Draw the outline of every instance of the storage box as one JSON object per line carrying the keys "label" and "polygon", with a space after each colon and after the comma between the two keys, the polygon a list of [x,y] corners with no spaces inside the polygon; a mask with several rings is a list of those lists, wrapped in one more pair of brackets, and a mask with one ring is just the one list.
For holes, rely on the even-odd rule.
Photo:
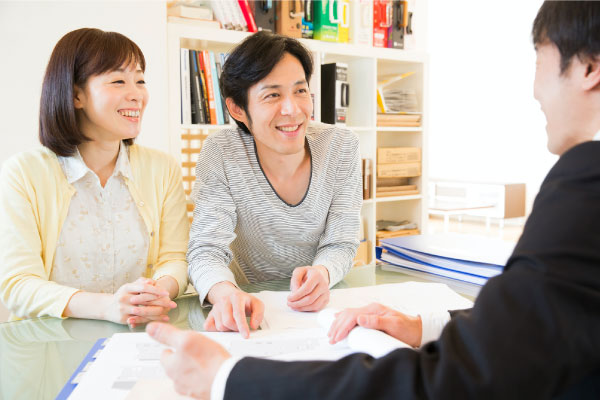
{"label": "storage box", "polygon": [[377,149],[378,160],[377,160],[379,164],[393,164],[400,163],[421,162],[421,149],[417,147],[381,147]]}
{"label": "storage box", "polygon": [[357,266],[366,265],[370,263],[370,254],[371,242],[367,240],[364,240],[360,242],[355,258],[354,257],[353,266]]}
{"label": "storage box", "polygon": [[412,177],[421,176],[421,163],[404,163],[400,164],[377,164],[377,178],[391,178]]}

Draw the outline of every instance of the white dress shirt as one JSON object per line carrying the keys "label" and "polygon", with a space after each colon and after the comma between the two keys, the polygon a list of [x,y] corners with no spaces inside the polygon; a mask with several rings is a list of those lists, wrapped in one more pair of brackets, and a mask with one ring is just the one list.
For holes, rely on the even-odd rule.
{"label": "white dress shirt", "polygon": [[147,229],[123,178],[132,179],[127,146],[121,143],[114,171],[103,188],[97,175],[86,166],[78,150],[73,157],[57,157],[67,180],[76,190],[69,205],[69,210],[60,234],[54,259],[50,279],[60,284],[95,293],[113,293],[124,284],[134,281],[145,274],[149,242]]}
{"label": "white dress shirt", "polygon": [[600,131],[598,131],[593,138],[594,141],[596,141],[600,140]]}

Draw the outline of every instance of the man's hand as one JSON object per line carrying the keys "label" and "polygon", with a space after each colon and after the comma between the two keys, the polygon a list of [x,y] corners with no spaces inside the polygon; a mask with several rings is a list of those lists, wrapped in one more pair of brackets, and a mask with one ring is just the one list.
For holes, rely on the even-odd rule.
{"label": "man's hand", "polygon": [[329,290],[329,274],[327,269],[321,265],[309,266],[295,268],[293,272],[290,284],[291,293],[288,297],[288,306],[296,311],[318,311],[324,308],[328,304],[330,295]]}
{"label": "man's hand", "polygon": [[200,399],[209,399],[212,383],[222,363],[232,356],[219,344],[198,333],[191,331],[182,331],[170,325],[162,323],[151,323],[146,328],[147,333],[154,339],[161,343],[173,348],[173,350],[168,349],[164,351],[161,357],[161,362],[167,374],[174,382],[174,387],[178,393]]}
{"label": "man's hand", "polygon": [[[204,327],[205,331],[238,331],[245,338],[249,338],[249,329],[256,330],[262,321],[264,314],[264,304],[257,298],[249,294],[242,291],[229,282],[220,282],[212,287],[208,295],[209,300],[213,306],[205,322]],[[250,328],[245,317],[250,315]]]}
{"label": "man's hand", "polygon": [[422,331],[422,325],[420,316],[413,317],[394,310],[377,303],[373,303],[365,307],[359,308],[350,308],[336,314],[336,318],[332,324],[328,333],[330,339],[330,343],[334,344],[346,338],[352,329],[357,325],[366,328],[380,330],[401,341],[414,347],[418,347],[421,343]]}

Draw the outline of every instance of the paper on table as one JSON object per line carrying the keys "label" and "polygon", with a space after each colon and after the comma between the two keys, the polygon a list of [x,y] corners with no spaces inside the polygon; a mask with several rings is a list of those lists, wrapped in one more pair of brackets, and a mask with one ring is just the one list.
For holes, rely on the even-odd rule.
{"label": "paper on table", "polygon": [[[327,308],[340,309],[362,307],[374,302],[380,303],[410,315],[440,312],[450,310],[471,308],[473,303],[450,289],[447,285],[439,283],[405,282],[401,283],[342,289],[332,289],[330,295],[330,301]],[[290,291],[282,292],[263,291],[254,295],[265,304],[264,318],[261,327],[266,329],[313,328],[319,326],[316,313],[292,311],[287,305],[287,297]]]}

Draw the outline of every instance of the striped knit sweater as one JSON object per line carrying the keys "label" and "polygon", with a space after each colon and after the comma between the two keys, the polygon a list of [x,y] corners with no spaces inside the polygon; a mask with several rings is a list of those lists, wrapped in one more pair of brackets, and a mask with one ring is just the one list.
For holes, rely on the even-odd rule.
{"label": "striped knit sweater", "polygon": [[340,281],[350,268],[357,249],[362,199],[360,159],[358,138],[354,133],[331,125],[310,124],[306,132],[311,158],[311,178],[305,197],[299,204],[289,205],[277,195],[260,167],[253,138],[239,129],[226,129],[210,136],[204,143],[196,168],[196,177],[193,193],[195,208],[188,249],[189,278],[198,292],[203,303],[212,285],[224,281],[250,283],[290,277],[295,267],[310,265],[324,265],[329,271],[330,287]]}

